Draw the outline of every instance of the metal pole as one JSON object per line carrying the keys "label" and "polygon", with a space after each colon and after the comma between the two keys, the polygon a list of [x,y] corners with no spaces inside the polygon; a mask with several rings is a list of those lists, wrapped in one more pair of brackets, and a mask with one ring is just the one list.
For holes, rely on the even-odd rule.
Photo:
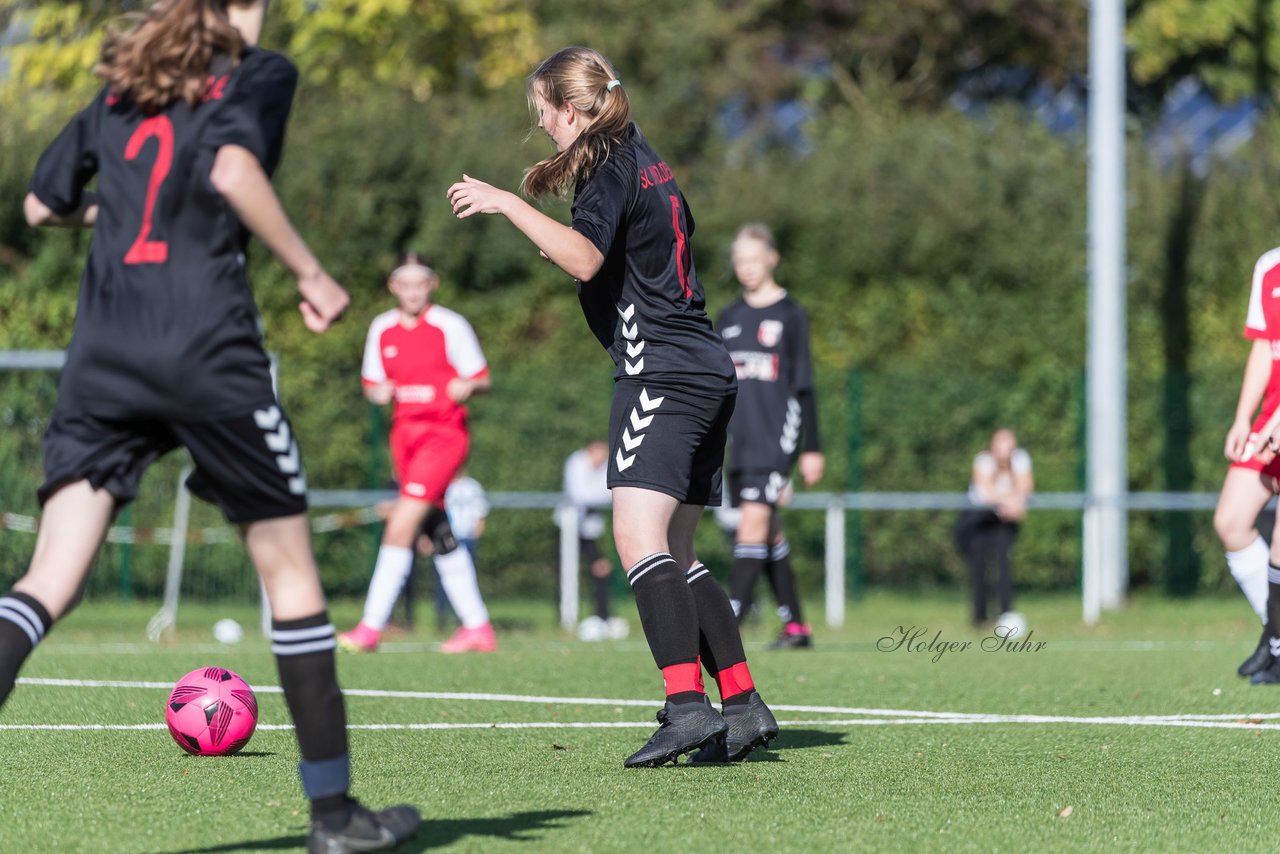
{"label": "metal pole", "polygon": [[1124,94],[1123,0],[1092,0],[1090,12],[1090,57],[1088,215],[1088,254],[1089,258],[1087,390],[1087,500],[1084,519],[1085,557],[1083,616],[1086,622],[1097,622],[1100,609],[1122,606],[1127,582],[1127,518],[1124,499],[1127,490],[1126,413],[1125,245]]}
{"label": "metal pole", "polygon": [[579,554],[579,525],[580,513],[579,508],[568,504],[562,504],[556,511],[560,532],[560,623],[562,628],[572,631],[577,627],[579,608],[579,591],[578,576]]}
{"label": "metal pole", "polygon": [[843,501],[838,496],[832,498],[826,509],[825,544],[826,596],[826,620],[828,627],[839,628],[844,625],[846,596],[845,588],[845,509]]}

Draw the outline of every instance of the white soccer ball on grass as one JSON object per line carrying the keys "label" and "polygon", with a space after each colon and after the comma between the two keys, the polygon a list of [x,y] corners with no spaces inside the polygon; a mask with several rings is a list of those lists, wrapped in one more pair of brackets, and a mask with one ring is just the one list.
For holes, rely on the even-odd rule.
{"label": "white soccer ball on grass", "polygon": [[243,638],[244,632],[240,624],[234,620],[229,618],[225,618],[216,622],[213,628],[213,632],[216,640],[224,644],[232,644],[239,643]]}

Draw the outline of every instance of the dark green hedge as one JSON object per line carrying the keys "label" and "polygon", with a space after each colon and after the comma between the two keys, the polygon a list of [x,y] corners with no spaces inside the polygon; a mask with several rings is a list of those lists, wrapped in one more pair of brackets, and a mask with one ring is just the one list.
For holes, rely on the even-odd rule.
{"label": "dark green hedge", "polygon": [[[1013,425],[1032,454],[1042,491],[1076,490],[1081,486],[1085,320],[1085,157],[1081,141],[1053,136],[1033,121],[999,110],[980,123],[948,112],[925,116],[873,104],[829,111],[810,123],[811,152],[743,151],[711,135],[675,169],[696,216],[695,256],[713,314],[735,296],[725,251],[732,232],[744,220],[761,218],[777,230],[784,260],[777,275],[811,314],[829,489],[964,490],[970,461],[995,425]],[[475,402],[472,473],[490,490],[555,490],[564,456],[606,424],[611,365],[584,327],[571,283],[502,220],[484,217],[454,221],[443,191],[462,171],[509,187],[547,147],[542,139],[522,143],[528,119],[517,87],[484,103],[441,96],[424,107],[394,95],[334,110],[317,90],[300,95],[278,187],[301,230],[356,298],[348,319],[324,337],[307,334],[297,316],[293,284],[259,247],[252,268],[272,347],[281,357],[281,395],[297,426],[313,488],[378,486],[384,477],[382,439],[359,390],[358,370],[367,321],[392,304],[382,282],[396,249],[415,245],[434,258],[445,280],[438,299],[471,318],[493,367],[494,393]],[[1130,482],[1133,489],[1217,489],[1224,470],[1220,445],[1229,422],[1247,347],[1240,336],[1252,262],[1270,244],[1275,205],[1267,188],[1275,156],[1259,146],[1200,181],[1147,161],[1135,143],[1130,166]],[[76,281],[88,235],[30,232],[15,213],[36,153],[55,128],[31,137],[0,120],[0,297],[0,348],[60,348],[71,329]],[[862,514],[862,565],[871,584],[955,584],[962,570],[950,544],[951,513]],[[1,374],[0,510],[31,513],[38,474],[38,436],[52,400],[52,378]],[[1133,516],[1131,560],[1135,582],[1166,585],[1169,565],[1199,557],[1200,589],[1230,586],[1206,514]],[[500,594],[550,595],[555,532],[543,510],[496,514],[484,544],[488,589]],[[1018,576],[1028,588],[1074,585],[1079,556],[1077,515],[1045,511],[1029,518],[1018,547]],[[336,592],[357,593],[368,575],[374,539],[368,530],[318,537],[326,581]],[[254,587],[238,548],[192,549],[193,592],[252,594]],[[136,525],[168,525],[178,462],[157,465],[131,518]],[[822,514],[789,515],[804,587],[819,586]],[[138,545],[126,557],[134,589],[151,596],[163,579],[165,549]],[[3,575],[15,575],[32,547],[27,535],[0,533]],[[116,590],[124,555],[110,548],[92,589]],[[707,525],[705,548],[718,562],[726,559],[719,536]],[[658,148],[680,128],[647,127]],[[1169,537],[1178,522],[1193,524],[1183,539]],[[197,523],[217,524],[216,513],[204,507]],[[644,90],[632,94],[643,117]]]}

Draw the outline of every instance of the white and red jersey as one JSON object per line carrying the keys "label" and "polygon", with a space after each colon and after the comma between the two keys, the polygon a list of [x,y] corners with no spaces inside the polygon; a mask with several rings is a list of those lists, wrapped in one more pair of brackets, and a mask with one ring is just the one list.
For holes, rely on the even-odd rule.
{"label": "white and red jersey", "polygon": [[393,425],[410,421],[462,425],[466,414],[465,408],[451,399],[447,392],[448,383],[455,378],[476,379],[487,375],[488,367],[473,328],[460,314],[438,305],[429,305],[413,327],[404,326],[398,308],[378,315],[371,324],[367,339],[362,369],[362,380],[366,386],[386,382],[394,384]]}
{"label": "white and red jersey", "polygon": [[1280,360],[1280,248],[1275,248],[1263,254],[1255,264],[1244,332],[1246,339],[1269,341],[1271,346],[1272,368],[1262,406],[1263,422],[1280,406],[1280,372],[1275,363]]}

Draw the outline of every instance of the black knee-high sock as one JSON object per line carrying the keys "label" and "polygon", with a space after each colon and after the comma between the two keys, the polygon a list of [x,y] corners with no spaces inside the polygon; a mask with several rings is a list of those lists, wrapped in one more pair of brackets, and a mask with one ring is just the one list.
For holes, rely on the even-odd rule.
{"label": "black knee-high sock", "polygon": [[769,554],[768,546],[761,544],[737,544],[734,548],[734,561],[730,573],[730,594],[731,605],[739,623],[743,620],[750,608],[757,579],[764,568]]}
{"label": "black knee-high sock", "polygon": [[344,701],[336,678],[335,658],[336,638],[327,611],[313,616],[289,621],[273,620],[271,637],[285,699],[292,717],[302,759],[299,768],[305,794],[311,800],[313,817],[339,824],[345,822],[350,775]]}
{"label": "black knee-high sock", "polygon": [[790,548],[785,540],[771,547],[769,561],[766,571],[778,605],[778,615],[784,623],[804,623],[796,585],[794,571],[789,560]]}
{"label": "black knee-high sock", "polygon": [[722,703],[728,705],[748,702],[752,685],[738,623],[727,595],[704,565],[696,563],[686,573],[686,580],[694,596],[700,629],[700,647],[702,663],[716,680],[720,690]]}
{"label": "black knee-high sock", "polygon": [[608,620],[610,615],[610,579],[607,575],[603,577],[593,575],[595,606],[596,616],[604,620]]}
{"label": "black knee-high sock", "polygon": [[24,593],[11,591],[0,599],[0,708],[4,705],[15,684],[18,673],[22,665],[52,625],[52,620],[47,610],[36,599]]}
{"label": "black knee-high sock", "polygon": [[671,555],[667,553],[657,553],[639,560],[626,574],[634,593],[642,626],[656,664],[662,670],[667,701],[674,703],[684,703],[698,700],[705,696],[698,659],[699,633],[698,613],[693,594]]}

